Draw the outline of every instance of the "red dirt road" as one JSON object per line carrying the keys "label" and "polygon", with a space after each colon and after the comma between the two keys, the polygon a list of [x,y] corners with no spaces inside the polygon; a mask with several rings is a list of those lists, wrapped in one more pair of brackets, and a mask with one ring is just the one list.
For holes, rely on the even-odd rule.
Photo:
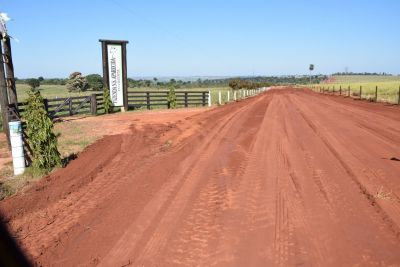
{"label": "red dirt road", "polygon": [[0,209],[4,218],[31,259],[39,265],[54,266],[98,265],[103,266],[344,266],[400,266],[400,161],[390,159],[400,157],[400,108],[317,94],[307,91],[286,89],[270,91],[256,97],[186,117],[180,112],[182,119],[169,124],[151,124],[131,129],[123,134],[106,137],[88,148],[66,168],[58,171],[41,181],[24,193],[0,202]]}

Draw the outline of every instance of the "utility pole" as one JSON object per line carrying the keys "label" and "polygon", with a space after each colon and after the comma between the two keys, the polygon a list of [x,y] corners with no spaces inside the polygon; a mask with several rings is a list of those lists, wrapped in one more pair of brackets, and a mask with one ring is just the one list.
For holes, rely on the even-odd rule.
{"label": "utility pole", "polygon": [[[2,117],[3,126],[3,130],[5,133],[7,137],[8,145],[10,145],[9,132],[8,121],[8,117],[7,115],[9,102],[8,100],[7,87],[6,83],[4,66],[1,62],[0,67],[0,102]],[[2,52],[2,45],[0,41],[0,52]]]}
{"label": "utility pole", "polygon": [[14,106],[17,111],[17,102],[18,104],[17,94],[14,75],[14,69],[13,65],[11,47],[10,38],[7,34],[3,39],[3,45],[4,45],[3,49],[4,51],[3,60],[5,64],[6,77],[6,81],[9,100],[9,103]]}

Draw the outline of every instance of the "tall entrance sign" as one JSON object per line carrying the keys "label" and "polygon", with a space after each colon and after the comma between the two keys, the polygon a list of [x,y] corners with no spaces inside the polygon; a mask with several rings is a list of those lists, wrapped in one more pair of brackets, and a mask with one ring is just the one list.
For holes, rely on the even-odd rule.
{"label": "tall entrance sign", "polygon": [[127,89],[128,85],[127,80],[127,69],[126,50],[126,46],[129,41],[113,40],[106,40],[100,39],[102,47],[102,52],[103,78],[104,84],[107,86],[110,93],[110,97],[114,107],[121,107],[122,111],[126,111],[128,108]]}

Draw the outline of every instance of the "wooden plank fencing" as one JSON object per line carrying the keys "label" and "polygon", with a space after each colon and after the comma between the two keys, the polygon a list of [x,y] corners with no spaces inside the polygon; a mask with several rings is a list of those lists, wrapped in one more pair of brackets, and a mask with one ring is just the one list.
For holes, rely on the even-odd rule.
{"label": "wooden plank fencing", "polygon": [[[102,93],[96,93],[86,96],[70,97],[64,98],[44,99],[45,106],[48,113],[51,118],[65,117],[69,116],[87,114],[96,115],[100,111],[104,110],[104,101]],[[18,103],[18,112],[23,116],[27,102]]]}
{"label": "wooden plank fencing", "polygon": [[[168,95],[169,91],[163,91],[128,91],[128,107],[135,109],[142,108],[150,109],[157,108],[170,108],[170,104],[168,101]],[[208,105],[209,93],[208,91],[175,91],[176,98],[176,102],[178,107],[187,107],[206,106]]]}

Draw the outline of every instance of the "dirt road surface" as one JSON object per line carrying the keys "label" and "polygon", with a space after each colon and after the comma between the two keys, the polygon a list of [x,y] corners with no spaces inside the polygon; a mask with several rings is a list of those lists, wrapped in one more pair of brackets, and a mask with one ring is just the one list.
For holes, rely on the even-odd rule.
{"label": "dirt road surface", "polygon": [[400,121],[400,108],[313,93],[309,91],[286,89],[270,91],[259,96],[194,114],[179,113],[179,119],[161,119],[138,127],[134,124],[124,133],[106,137],[87,148],[81,155],[66,168],[53,173],[26,191],[0,203],[3,218],[33,262],[46,266],[292,266],[400,266],[400,160]]}

